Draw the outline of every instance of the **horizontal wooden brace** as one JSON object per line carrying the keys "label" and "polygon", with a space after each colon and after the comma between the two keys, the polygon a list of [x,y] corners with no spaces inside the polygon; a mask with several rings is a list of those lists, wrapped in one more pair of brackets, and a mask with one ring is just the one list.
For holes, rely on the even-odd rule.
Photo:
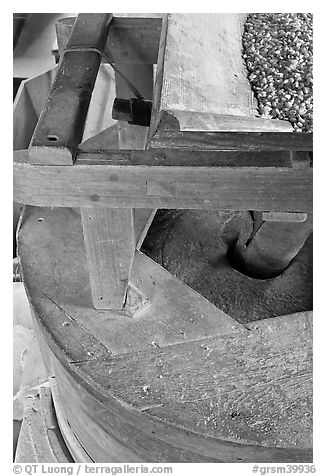
{"label": "horizontal wooden brace", "polygon": [[[158,166],[186,166],[209,167],[292,167],[291,159],[292,155],[290,151],[251,151],[199,150],[176,148],[170,148],[139,150],[116,150],[112,149],[102,150],[90,150],[86,141],[85,146],[81,144],[77,154],[78,158],[76,162],[80,165],[135,165]],[[308,155],[304,151],[302,154]]]}
{"label": "horizontal wooden brace", "polygon": [[87,165],[77,163],[71,167],[61,166],[32,165],[27,161],[26,153],[16,154],[22,160],[14,162],[14,199],[18,202],[39,206],[74,207],[151,208],[228,209],[267,211],[307,212],[312,210],[312,169],[294,169],[287,167],[227,167],[183,166],[105,165],[93,164],[90,159]]}
{"label": "horizontal wooden brace", "polygon": [[290,150],[297,151],[313,151],[313,133],[279,132],[229,132],[173,131],[160,131],[151,137],[149,146],[162,148],[166,147],[175,148],[191,148],[200,150],[204,149],[219,150],[232,150],[251,151],[249,150],[278,151]]}
{"label": "horizontal wooden brace", "polygon": [[[149,64],[156,64],[157,60],[161,29],[162,22],[162,18],[142,18],[114,17],[110,29],[106,45],[106,51],[114,61],[118,63]],[[75,17],[70,17],[59,20],[56,25],[58,46],[60,55],[65,47],[75,21]]]}

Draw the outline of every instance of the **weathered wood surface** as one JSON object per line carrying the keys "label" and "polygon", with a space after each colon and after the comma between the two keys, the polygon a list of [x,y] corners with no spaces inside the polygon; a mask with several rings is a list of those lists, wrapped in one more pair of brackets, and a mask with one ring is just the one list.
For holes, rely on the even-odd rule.
{"label": "weathered wood surface", "polygon": [[131,209],[94,209],[81,209],[81,214],[84,238],[94,306],[97,309],[122,309],[125,301],[129,276],[131,269],[135,248],[134,225],[133,214]]}
{"label": "weathered wood surface", "polygon": [[[82,235],[79,215],[70,209],[54,210],[27,207],[19,236],[19,250],[25,282],[38,328],[49,348],[61,403],[73,430],[91,458],[98,462],[109,461],[190,462],[276,462],[311,462],[311,314],[304,313],[256,322],[245,327],[238,324],[140,253],[136,253],[131,280],[150,300],[152,305],[136,317],[92,309],[85,254],[81,247]],[[41,213],[43,221],[37,221]]]}
{"label": "weathered wood surface", "polygon": [[[105,48],[106,53],[118,63],[137,64],[156,64],[157,60],[162,22],[162,18],[155,18],[155,14],[150,18],[119,18],[119,14],[113,18]],[[59,20],[56,25],[59,51],[61,54],[66,45],[75,21],[75,17],[70,17]]]}
{"label": "weathered wood surface", "polygon": [[242,35],[246,14],[183,14],[168,14],[163,21],[158,60],[157,72],[149,143],[151,147],[190,147],[198,149],[205,148],[231,150],[312,150],[312,134],[294,134],[291,124],[285,121],[273,120],[258,118],[257,104],[253,95],[242,56]]}
{"label": "weathered wood surface", "polygon": [[40,388],[40,394],[32,398],[27,398],[25,413],[19,437],[15,459],[15,463],[69,463],[73,462],[68,450],[62,438],[56,419],[51,394],[51,389],[45,386]]}
{"label": "weathered wood surface", "polygon": [[[113,126],[115,123],[111,116],[112,107],[115,96],[115,89],[114,74],[112,68],[108,65],[101,63],[95,83],[85,123],[85,126],[81,143],[85,143],[86,141],[99,134],[105,129]],[[107,141],[108,147],[114,147],[114,145]]]}
{"label": "weathered wood surface", "polygon": [[[31,162],[41,164],[47,163],[68,165],[73,163],[78,145],[82,138],[88,109],[101,60],[100,54],[95,51],[73,51],[77,48],[93,48],[102,50],[106,41],[109,24],[113,14],[79,14],[76,21],[70,38],[67,44],[68,51],[63,55],[45,107],[41,115],[31,141],[30,150]],[[53,155],[46,153],[50,150],[55,155],[53,160]]]}
{"label": "weathered wood surface", "polygon": [[25,155],[16,153],[16,161],[14,165],[14,197],[16,201],[32,205],[61,207],[66,206],[129,208],[180,208],[223,209],[298,212],[306,212],[312,210],[312,169],[293,169],[286,167],[260,167],[224,167],[160,166],[156,167],[136,165],[129,166],[95,165],[76,165],[72,167],[58,166],[37,166],[28,164]]}
{"label": "weathered wood surface", "polygon": [[[55,377],[50,377],[49,380],[55,413],[61,433],[62,437],[64,440],[71,455],[72,455],[74,463],[94,463],[94,461],[88,454],[86,450],[82,445],[79,440],[74,433],[71,427],[64,410],[61,404],[59,396]],[[53,360],[52,355],[50,360]]]}
{"label": "weathered wood surface", "polygon": [[[60,342],[67,331],[64,321],[75,328],[78,322],[86,329],[91,329],[95,340],[103,342],[112,353],[116,354],[139,350],[153,347],[153,342],[160,346],[184,342],[185,338],[193,340],[203,336],[210,336],[234,331],[235,329],[244,330],[241,325],[222,312],[197,293],[182,283],[142,253],[136,252],[131,273],[130,282],[151,302],[151,306],[136,317],[121,312],[103,311],[99,312],[93,309],[88,269],[84,246],[80,216],[76,211],[66,208],[54,210],[46,208],[26,207],[20,234],[19,252],[24,270],[24,278],[29,284],[29,289],[34,303],[41,303],[45,295],[49,298],[44,316],[55,339]],[[85,342],[83,355],[73,355],[74,344],[66,341],[65,350],[72,360],[82,360],[93,357],[88,355],[86,349],[95,353],[93,340]],[[44,270],[52,266],[55,271],[47,279],[39,273],[34,274],[40,260],[45,263]],[[97,357],[103,359],[105,355],[101,352]],[[56,330],[56,322],[61,322],[60,326]],[[78,338],[82,343],[82,338],[79,334]]]}
{"label": "weathered wood surface", "polygon": [[[104,130],[96,136],[80,144],[77,157],[77,164],[82,165],[96,164],[119,165],[136,165],[169,166],[228,167],[292,167],[292,154],[288,151],[273,152],[269,151],[213,151],[208,149],[203,151],[189,150],[185,150],[176,148],[166,149],[149,149],[141,152],[136,150],[115,150],[119,147],[109,147],[110,142],[105,139],[106,134],[111,139],[115,129],[109,128]],[[307,168],[305,167],[293,167],[294,168]],[[20,160],[18,156],[16,160]]]}

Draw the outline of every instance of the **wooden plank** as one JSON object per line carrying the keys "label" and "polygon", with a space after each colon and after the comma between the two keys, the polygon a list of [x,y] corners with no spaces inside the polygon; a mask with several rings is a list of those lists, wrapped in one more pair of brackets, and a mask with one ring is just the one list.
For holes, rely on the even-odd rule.
{"label": "wooden plank", "polygon": [[99,309],[122,309],[124,305],[125,301],[130,272],[134,255],[135,246],[133,214],[131,209],[81,209],[82,225],[90,277],[94,308]]}
{"label": "wooden plank", "polygon": [[208,148],[230,150],[312,150],[312,134],[294,134],[291,124],[285,121],[269,120],[258,118],[257,105],[247,75],[242,56],[242,35],[246,14],[168,14],[163,21],[157,71],[150,135],[150,147],[175,147]]}
{"label": "wooden plank", "polygon": [[[114,16],[107,41],[106,46],[106,52],[109,52],[112,58],[119,63],[136,64],[155,64],[157,59],[160,37],[161,26],[162,22],[161,18],[155,18],[155,14],[150,18],[119,18],[119,16]],[[76,18],[71,17],[58,20],[56,26],[59,51],[61,55],[66,45]]]}
{"label": "wooden plank", "polygon": [[[78,145],[82,137],[87,113],[101,59],[100,55],[95,51],[67,51],[61,61],[45,107],[41,115],[30,145],[30,158],[32,163],[44,164],[49,163],[68,165],[73,163]],[[96,48],[101,51],[106,41],[109,24],[113,14],[79,14],[67,45],[68,49],[73,50],[77,48]],[[55,158],[47,153],[50,149],[53,153]]]}
{"label": "wooden plank", "polygon": [[158,131],[150,140],[150,146],[154,148],[172,147],[189,148],[200,150],[208,149],[215,150],[239,150],[243,151],[247,150],[282,151],[290,150],[297,151],[313,151],[313,133],[283,132],[186,132],[180,131],[179,127],[177,122],[174,130],[169,126],[166,127],[162,122],[162,131]]}
{"label": "wooden plank", "polygon": [[[60,393],[60,400],[69,416],[69,421],[74,432],[84,447],[88,448],[95,462],[133,462],[137,461],[150,462],[249,462],[306,462],[312,461],[312,449],[273,447],[241,444],[215,438],[204,438],[196,432],[189,431],[175,423],[171,424],[162,418],[149,415],[150,409],[140,412],[112,397],[108,388],[110,380],[110,373],[107,377],[104,388],[97,378],[98,372],[91,369],[92,373],[82,364],[75,364],[67,366],[54,357],[56,378]],[[98,361],[99,373],[102,364]]]}
{"label": "wooden plank", "polygon": [[56,416],[61,433],[64,440],[70,453],[73,457],[74,463],[94,463],[94,460],[90,457],[88,453],[79,441],[73,431],[62,406],[59,396],[55,378],[51,377],[49,380]]}
{"label": "wooden plank", "polygon": [[216,167],[220,166],[231,167],[292,167],[291,152],[287,151],[276,152],[270,151],[214,151],[207,149],[200,151],[187,149],[185,150],[177,148],[165,149],[149,149],[141,152],[136,150],[114,150],[109,147],[110,142],[105,143],[105,135],[108,134],[108,140],[112,138],[113,130],[109,128],[103,131],[89,141],[82,143],[78,149],[77,164],[84,165],[98,164],[119,165],[141,165],[164,166],[181,166]]}
{"label": "wooden plank", "polygon": [[214,113],[219,115],[254,116],[256,112],[257,104],[250,87],[247,77],[247,73],[241,55],[243,25],[247,14],[192,14],[178,13],[167,15],[162,26],[161,49],[158,68],[162,68],[162,83],[153,104],[155,115],[153,121],[158,121],[163,111],[168,113],[173,110],[188,111],[203,113]]}
{"label": "wooden plank", "polygon": [[262,329],[257,322],[247,336],[236,334],[206,339],[124,356],[104,364],[101,368],[94,362],[75,364],[85,369],[105,386],[108,373],[110,377],[110,391],[116,397],[144,412],[206,436],[247,444],[256,444],[266,447],[299,448],[307,450],[312,447],[312,352],[311,313],[301,313],[267,320]]}
{"label": "wooden plank", "polygon": [[[33,166],[23,161],[14,163],[14,199],[20,202],[40,206],[69,206],[127,208],[177,208],[222,209],[298,212],[307,212],[312,210],[312,169],[300,169],[265,167],[267,168],[245,167],[234,168],[222,167],[189,167],[185,166],[165,167],[90,165],[76,165],[72,167],[52,166]],[[78,183],[78,187],[71,186]]]}

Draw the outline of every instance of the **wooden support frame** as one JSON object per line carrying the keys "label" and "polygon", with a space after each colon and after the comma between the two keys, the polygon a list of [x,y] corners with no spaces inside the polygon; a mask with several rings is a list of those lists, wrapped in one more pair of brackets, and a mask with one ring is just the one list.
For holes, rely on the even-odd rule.
{"label": "wooden support frame", "polygon": [[[74,166],[33,164],[26,152],[16,153],[14,168],[16,198],[31,204],[64,207],[58,210],[43,209],[44,222],[38,222],[39,210],[26,207],[27,218],[20,230],[20,242],[25,281],[36,321],[58,382],[59,397],[70,420],[70,427],[94,461],[107,460],[108,447],[119,460],[163,461],[168,460],[225,462],[280,461],[298,462],[311,460],[311,314],[294,315],[242,326],[183,284],[142,254],[134,251],[146,228],[146,220],[136,223],[132,208],[157,207],[214,209],[232,208],[268,211],[309,213],[312,207],[312,169],[298,167],[287,147],[288,143],[270,144],[271,151],[261,150],[256,136],[249,132],[249,148],[241,141],[228,145],[236,151],[217,150],[217,140],[196,142],[197,150],[184,149],[177,130],[178,143],[174,147],[156,148],[158,141],[147,151],[91,149],[89,140],[77,150]],[[121,311],[132,261],[131,283],[154,304],[136,317]],[[92,291],[95,303],[101,296],[107,300],[102,312],[93,309],[88,281],[88,268],[83,249],[84,241],[91,270]],[[302,438],[298,445],[285,425],[287,415],[301,424],[297,433]],[[134,442],[127,448],[127,457],[121,458],[121,441]],[[69,207],[81,207],[83,235],[79,215]],[[296,147],[306,148],[308,144],[299,140]],[[110,128],[100,134],[110,136],[114,131]],[[56,155],[50,151],[49,158],[53,161]],[[266,422],[273,424],[273,434]],[[72,264],[67,274],[67,262]],[[43,262],[38,253],[41,247]]]}
{"label": "wooden support frame", "polygon": [[[161,19],[114,19],[111,13],[102,18],[99,14],[80,14],[75,22],[65,18],[58,27],[61,48],[68,48],[62,59],[46,107],[43,111],[29,148],[28,157],[23,152],[17,154],[14,173],[19,193],[16,200],[33,205],[81,207],[81,213],[94,297],[97,306],[115,306],[121,310],[125,297],[126,285],[124,279],[114,279],[100,270],[101,256],[113,256],[105,235],[108,229],[106,211],[118,223],[118,208],[126,230],[121,246],[130,249],[133,242],[139,248],[157,208],[233,209],[283,213],[306,213],[312,210],[312,170],[297,165],[293,159],[293,151],[299,150],[302,157],[311,148],[312,135],[294,134],[289,123],[284,121],[268,120],[255,117],[255,102],[240,60],[236,58],[236,77],[240,77],[233,83],[229,76],[235,73],[226,60],[227,48],[233,45],[232,54],[237,51],[244,14],[208,17],[202,14],[191,19],[211,29],[215,21],[226,21],[226,37],[218,39],[222,46],[213,66],[224,71],[219,85],[218,103],[211,109],[211,90],[208,83],[211,76],[200,63],[198,72],[202,75],[199,86],[201,92],[198,108],[193,111],[182,110],[180,101],[197,103],[197,85],[191,85],[189,57],[180,53],[180,44],[189,49],[189,24],[181,28],[185,20],[183,14],[164,17],[159,47],[156,37],[161,26]],[[121,48],[122,31],[135,35],[137,26],[146,30],[143,45],[152,37],[158,55],[158,63],[151,128],[151,135],[147,151],[136,150],[145,148],[147,129],[119,122],[119,150],[91,150],[88,141],[78,149],[84,126],[87,109],[101,59],[96,51],[72,51],[80,48],[111,49],[105,53],[110,57],[110,51]],[[118,56],[117,66],[141,91],[145,98],[152,99],[152,64],[142,59],[129,61],[129,50],[133,51],[132,40],[123,34],[124,53]],[[62,85],[64,94],[77,94],[77,103],[61,123],[55,107],[66,102],[58,90]],[[55,147],[45,143],[50,138],[48,129],[55,122],[63,133]],[[71,82],[65,72],[75,74],[74,67],[81,61],[82,70],[90,60],[86,75]],[[128,99],[132,95],[121,78],[116,76],[117,96]],[[188,93],[180,98],[171,93],[168,85],[179,84],[182,92],[186,80]],[[121,281],[121,290],[113,293],[119,297],[111,299],[102,295],[113,285],[116,289]],[[232,95],[241,87],[245,93],[239,105]],[[125,277],[132,258],[128,252],[122,273]],[[208,51],[213,51],[218,40],[207,34],[204,40],[213,41]],[[200,53],[200,44],[195,40],[194,53]],[[84,93],[83,100],[76,90],[77,85]],[[90,37],[84,36],[85,22]],[[43,186],[43,198],[39,193],[41,182]],[[91,142],[91,148],[96,142],[95,135]],[[110,23],[110,38],[106,39]],[[128,210],[134,209],[132,219]],[[108,249],[104,253],[104,242]]]}

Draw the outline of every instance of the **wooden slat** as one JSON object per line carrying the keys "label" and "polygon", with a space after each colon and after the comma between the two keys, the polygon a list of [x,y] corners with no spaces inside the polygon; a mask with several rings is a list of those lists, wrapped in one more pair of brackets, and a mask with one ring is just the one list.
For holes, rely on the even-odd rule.
{"label": "wooden slat", "polygon": [[[161,18],[155,18],[153,13],[153,18],[121,18],[115,16],[112,23],[106,45],[106,50],[116,62],[134,64],[155,64],[157,59],[161,27],[162,22]],[[59,51],[61,55],[66,45],[76,18],[70,17],[58,21],[56,25]]]}
{"label": "wooden slat", "polygon": [[265,167],[267,168],[245,167],[234,168],[222,167],[158,167],[93,165],[95,166],[76,165],[72,167],[56,166],[33,166],[23,161],[14,163],[14,200],[24,203],[41,206],[68,206],[128,208],[183,208],[285,211],[306,212],[312,210],[312,169],[300,169]]}
{"label": "wooden slat", "polygon": [[53,401],[55,409],[56,416],[61,433],[64,440],[72,456],[75,463],[94,463],[94,461],[89,455],[76,436],[73,431],[62,406],[59,396],[55,378],[51,377],[49,379]]}
{"label": "wooden slat", "polygon": [[159,103],[155,101],[154,109],[159,117],[161,111],[169,112],[175,110],[205,113],[214,113],[220,115],[255,116],[257,104],[247,79],[247,74],[241,54],[242,44],[242,30],[247,14],[190,14],[180,13],[178,14],[168,14],[164,20],[165,24],[162,28],[162,36],[161,41],[165,43],[160,59],[163,64],[158,64],[158,68],[163,68],[161,89],[157,91]]}
{"label": "wooden slat", "polygon": [[168,14],[163,22],[160,45],[151,125],[150,140],[151,147],[174,147],[205,148],[231,150],[312,150],[312,134],[294,134],[291,124],[285,121],[258,119],[257,105],[247,75],[242,56],[242,35],[246,14],[183,14]]}
{"label": "wooden slat", "polygon": [[[71,51],[65,53],[61,61],[45,107],[41,115],[30,145],[30,157],[32,163],[44,164],[49,163],[68,165],[73,163],[78,145],[81,140],[90,101],[101,59],[100,55],[94,51]],[[100,50],[104,47],[112,14],[79,14],[76,21],[70,38],[67,45],[67,49],[82,48],[96,48]],[[48,150],[52,150],[54,157],[48,154]]]}
{"label": "wooden slat", "polygon": [[135,246],[133,214],[131,209],[82,209],[81,212],[84,238],[89,269],[94,308],[99,309],[122,309],[125,302],[126,294],[131,267],[134,255]]}
{"label": "wooden slat", "polygon": [[[172,166],[223,167],[292,167],[291,152],[287,151],[274,152],[270,151],[214,151],[207,149],[201,151],[188,149],[184,150],[180,148],[160,149],[149,149],[144,151],[130,150],[112,150],[119,148],[116,146],[111,149],[108,145],[114,136],[114,129],[109,128],[104,130],[92,139],[81,144],[78,150],[78,154],[76,164],[81,165],[101,164],[114,165]],[[19,155],[23,158],[24,154],[20,153],[17,158],[19,161]]]}
{"label": "wooden slat", "polygon": [[[209,149],[213,150],[270,151],[286,151],[290,150],[297,151],[313,151],[313,133],[281,132],[186,132],[181,131],[175,117],[173,117],[173,124],[166,126],[163,121],[161,122],[162,128],[155,135],[151,137],[150,146],[154,148],[171,148],[176,147],[185,148],[190,148],[200,150]],[[171,119],[168,119],[169,124]]]}

